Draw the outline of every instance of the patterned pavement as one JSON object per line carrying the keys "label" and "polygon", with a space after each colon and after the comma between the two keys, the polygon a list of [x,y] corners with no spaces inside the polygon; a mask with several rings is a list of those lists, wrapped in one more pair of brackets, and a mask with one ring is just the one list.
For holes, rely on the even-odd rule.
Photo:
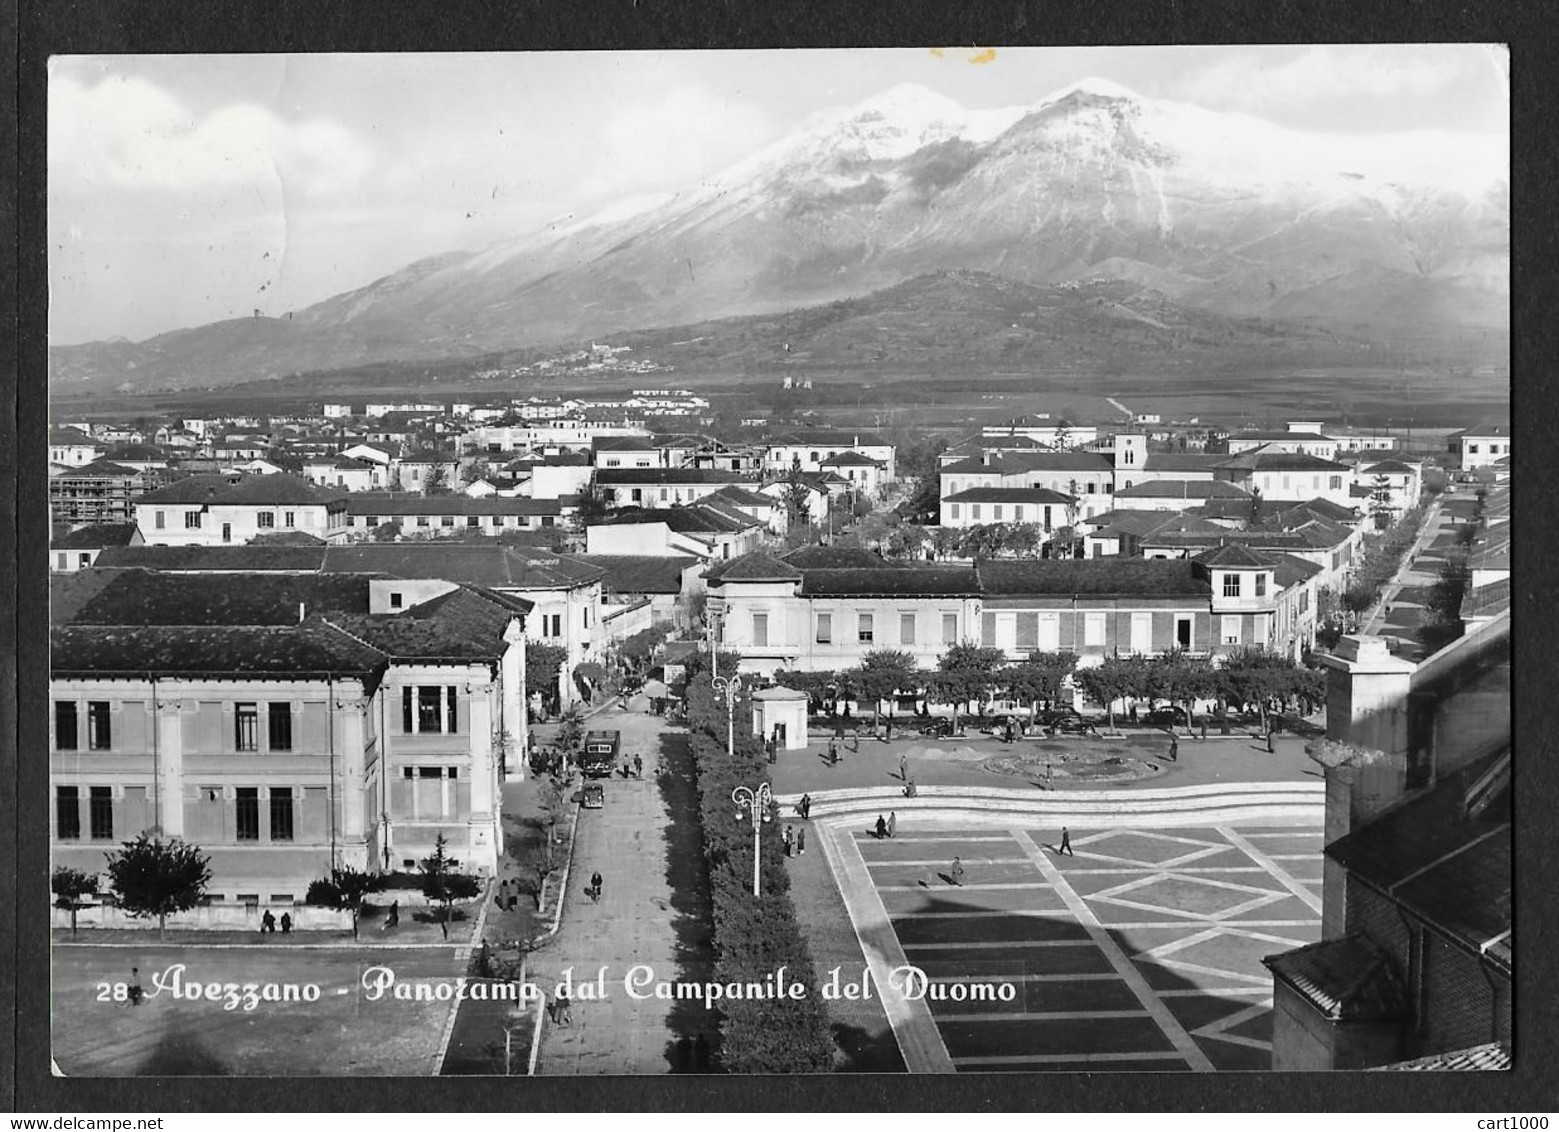
{"label": "patterned pavement", "polygon": [[[1255,1070],[1270,1067],[1271,978],[1259,959],[1319,939],[1322,834],[1319,825],[1280,827],[1225,826],[1072,830],[1072,855],[1057,854],[1060,829],[1031,829],[1016,817],[1012,829],[900,831],[895,839],[878,841],[848,818],[821,829],[826,850],[910,1071],[1086,1069],[1090,1071]],[[907,997],[891,989],[889,974],[903,964],[923,970],[929,983],[923,999]],[[1012,985],[1009,1001],[970,998],[975,984]],[[960,886],[950,882],[954,855],[966,870]]]}

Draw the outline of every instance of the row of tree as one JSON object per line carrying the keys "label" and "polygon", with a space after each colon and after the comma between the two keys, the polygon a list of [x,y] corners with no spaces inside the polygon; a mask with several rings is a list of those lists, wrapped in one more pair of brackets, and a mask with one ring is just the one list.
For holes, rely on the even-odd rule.
{"label": "row of tree", "polygon": [[778,683],[807,693],[818,710],[833,713],[851,701],[871,703],[876,724],[880,703],[887,703],[890,719],[898,696],[913,696],[952,709],[954,721],[972,705],[980,715],[996,697],[1028,704],[1032,713],[1079,690],[1089,702],[1107,711],[1113,727],[1115,703],[1130,700],[1183,704],[1189,719],[1194,701],[1215,699],[1222,705],[1240,708],[1253,704],[1263,719],[1270,703],[1317,705],[1325,700],[1324,674],[1296,663],[1291,657],[1256,648],[1234,650],[1219,665],[1176,648],[1150,658],[1138,655],[1106,657],[1098,666],[1079,668],[1074,653],[1035,651],[1018,663],[1009,663],[1003,650],[965,642],[948,648],[933,671],[920,670],[910,652],[882,649],[865,654],[859,667],[840,671],[782,671],[775,676]]}

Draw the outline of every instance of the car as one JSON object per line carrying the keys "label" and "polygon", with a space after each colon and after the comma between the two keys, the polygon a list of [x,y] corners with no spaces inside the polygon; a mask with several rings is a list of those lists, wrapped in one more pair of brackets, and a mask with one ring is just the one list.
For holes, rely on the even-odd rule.
{"label": "car", "polygon": [[1166,706],[1151,710],[1141,716],[1141,721],[1145,724],[1152,726],[1186,726],[1188,722],[1187,712],[1183,708],[1176,706]]}
{"label": "car", "polygon": [[1041,713],[1037,720],[1037,725],[1047,731],[1066,734],[1083,734],[1094,729],[1094,724],[1073,708],[1060,708]]}
{"label": "car", "polygon": [[604,787],[599,783],[585,783],[582,794],[582,807],[592,809],[600,809],[604,807]]}
{"label": "car", "polygon": [[931,737],[951,737],[955,732],[953,721],[946,717],[932,717],[921,722],[919,729],[921,735]]}

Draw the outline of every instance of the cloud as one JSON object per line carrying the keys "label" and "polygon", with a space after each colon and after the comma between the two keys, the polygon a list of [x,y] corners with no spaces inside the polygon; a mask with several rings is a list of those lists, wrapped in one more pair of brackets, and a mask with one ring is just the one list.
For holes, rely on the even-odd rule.
{"label": "cloud", "polygon": [[600,135],[602,147],[596,169],[584,185],[588,195],[598,197],[683,189],[745,157],[774,137],[776,126],[757,108],[696,85],[683,85],[658,96],[625,105],[604,123]]}
{"label": "cloud", "polygon": [[292,124],[256,103],[230,104],[197,118],[164,89],[141,78],[111,76],[90,86],[55,73],[49,86],[49,158],[51,179],[58,179],[60,189],[176,191],[195,194],[204,189],[246,187],[312,196],[328,196],[349,192],[360,184],[373,165],[370,153],[343,127],[320,118]]}
{"label": "cloud", "polygon": [[1305,49],[1299,56],[1273,63],[1273,53],[1262,49],[1249,49],[1190,73],[1179,85],[1177,96],[1208,107],[1236,108],[1253,112],[1341,99],[1411,98],[1428,96],[1462,79],[1472,59],[1459,50],[1439,50],[1423,47],[1364,46],[1360,47],[1320,46]]}

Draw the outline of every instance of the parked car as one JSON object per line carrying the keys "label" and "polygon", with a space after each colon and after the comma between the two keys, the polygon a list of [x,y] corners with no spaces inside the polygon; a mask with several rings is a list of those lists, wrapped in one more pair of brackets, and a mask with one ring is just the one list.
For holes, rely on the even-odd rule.
{"label": "parked car", "polygon": [[604,787],[599,783],[586,783],[583,789],[582,804],[583,808],[599,809],[604,807]]}
{"label": "parked car", "polygon": [[922,721],[919,727],[920,734],[929,737],[949,737],[955,734],[952,718],[944,717],[930,717]]}
{"label": "parked car", "polygon": [[1094,724],[1073,708],[1059,708],[1039,714],[1037,725],[1047,731],[1064,734],[1083,734],[1094,729]]}
{"label": "parked car", "polygon": [[1189,723],[1186,711],[1178,706],[1168,706],[1153,709],[1140,717],[1142,722],[1148,725],[1161,727],[1172,726],[1185,726]]}

